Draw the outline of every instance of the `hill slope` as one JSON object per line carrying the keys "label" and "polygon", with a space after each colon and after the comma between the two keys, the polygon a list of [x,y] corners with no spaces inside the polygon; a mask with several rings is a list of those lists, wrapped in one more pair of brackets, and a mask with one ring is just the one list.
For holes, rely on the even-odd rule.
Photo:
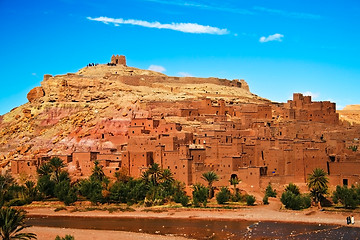
{"label": "hill slope", "polygon": [[[228,102],[264,103],[262,102],[270,102],[251,93],[247,84],[244,80],[230,80],[214,78],[170,77],[157,72],[119,65],[114,66],[105,64],[83,68],[76,73],[56,76],[45,75],[40,87],[35,88],[28,93],[29,102],[12,110],[8,113],[0,117],[0,160],[5,163],[12,159],[31,159],[44,154],[68,154],[75,151],[95,151],[103,147],[100,138],[101,134],[120,134],[126,132],[130,119],[134,117],[144,117],[158,115],[165,117],[173,115],[189,100],[202,98],[223,99]],[[179,105],[179,101],[185,103]]]}

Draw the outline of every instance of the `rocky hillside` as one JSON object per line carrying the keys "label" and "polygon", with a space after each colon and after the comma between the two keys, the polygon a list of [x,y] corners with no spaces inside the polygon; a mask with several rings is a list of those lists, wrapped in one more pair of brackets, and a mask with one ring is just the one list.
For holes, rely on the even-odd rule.
{"label": "rocky hillside", "polygon": [[45,75],[41,85],[31,90],[27,95],[29,102],[12,110],[8,113],[0,117],[0,159],[3,166],[11,159],[31,159],[44,154],[68,154],[75,151],[82,151],[97,150],[104,147],[100,135],[110,133],[114,135],[126,133],[130,118],[159,115],[170,120],[180,108],[179,103],[206,97],[213,99],[223,99],[228,102],[243,102],[260,103],[269,101],[251,93],[247,84],[244,80],[230,80],[214,78],[170,77],[157,72],[119,65],[102,64],[83,68],[76,73],[55,76]]}
{"label": "rocky hillside", "polygon": [[348,105],[342,110],[338,110],[337,112],[339,113],[340,117],[340,119],[350,122],[352,124],[360,124],[360,105]]}

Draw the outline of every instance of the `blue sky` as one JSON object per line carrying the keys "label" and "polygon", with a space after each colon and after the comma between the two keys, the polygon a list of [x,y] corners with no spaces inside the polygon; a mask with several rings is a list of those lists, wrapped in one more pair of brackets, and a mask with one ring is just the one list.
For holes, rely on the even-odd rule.
{"label": "blue sky", "polygon": [[0,78],[2,85],[0,92],[0,114],[4,114],[13,108],[26,102],[26,95],[34,86],[39,86],[44,74],[63,74],[69,72],[75,72],[90,62],[107,63],[112,54],[126,55],[128,65],[144,69],[153,68],[172,76],[182,76],[215,77],[233,79],[244,79],[249,83],[251,92],[274,101],[284,102],[291,97],[293,92],[312,94],[315,100],[331,100],[337,103],[338,109],[350,104],[360,104],[359,84],[360,74],[360,46],[359,41],[360,5],[359,1],[299,1],[295,0],[269,1],[256,1],[225,0],[219,1],[191,0],[187,1],[169,0],[139,0],[123,1],[119,0],[85,1],[66,0],[56,1],[32,1],[0,0]]}

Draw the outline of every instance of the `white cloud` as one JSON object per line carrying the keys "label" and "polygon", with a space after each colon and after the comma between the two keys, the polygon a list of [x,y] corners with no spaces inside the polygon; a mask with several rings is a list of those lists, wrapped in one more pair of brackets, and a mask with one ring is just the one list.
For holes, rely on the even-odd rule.
{"label": "white cloud", "polygon": [[34,76],[38,75],[35,73],[30,74],[33,76]]}
{"label": "white cloud", "polygon": [[302,95],[307,96],[311,96],[313,100],[314,99],[315,99],[319,97],[321,95],[319,93],[315,93],[308,91],[302,93],[304,94]]}
{"label": "white cloud", "polygon": [[180,75],[182,77],[194,77],[192,75],[186,72],[179,72],[178,75]]}
{"label": "white cloud", "polygon": [[149,70],[150,70],[162,73],[166,71],[166,69],[162,66],[154,65],[150,65],[148,69]]}
{"label": "white cloud", "polygon": [[282,41],[282,39],[284,36],[284,35],[277,33],[276,34],[270,35],[267,37],[263,36],[258,40],[263,43],[265,42],[274,41]]}
{"label": "white cloud", "polygon": [[106,24],[113,23],[116,27],[120,24],[125,24],[141,26],[151,28],[164,29],[168,29],[188,33],[209,34],[224,35],[230,32],[226,29],[222,29],[215,27],[202,25],[195,23],[177,23],[163,24],[159,22],[151,22],[140,20],[131,19],[125,20],[121,18],[116,19],[112,18],[104,17],[93,18],[91,17],[87,17],[88,20],[97,21],[102,22]]}

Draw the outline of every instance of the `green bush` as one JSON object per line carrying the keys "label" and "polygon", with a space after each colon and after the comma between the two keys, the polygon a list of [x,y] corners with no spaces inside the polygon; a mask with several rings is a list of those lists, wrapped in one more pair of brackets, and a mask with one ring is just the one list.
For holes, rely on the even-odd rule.
{"label": "green bush", "polygon": [[43,194],[44,197],[54,197],[54,194],[55,182],[50,179],[50,175],[42,175],[44,176],[40,176],[38,180],[37,187],[40,193]]}
{"label": "green bush", "polygon": [[297,195],[295,194],[291,191],[286,191],[282,194],[281,198],[281,202],[285,205],[285,208],[294,210],[298,210],[307,208],[311,206],[311,200],[309,196],[307,195],[303,195],[299,194]]}
{"label": "green bush", "polygon": [[300,190],[298,186],[292,183],[290,183],[288,184],[290,185],[286,186],[285,191],[287,191],[291,192],[296,195],[300,195]]}
{"label": "green bush", "polygon": [[229,201],[231,195],[229,189],[226,187],[222,187],[219,193],[217,193],[216,198],[216,199],[219,205],[220,204],[224,204],[224,203]]}
{"label": "green bush", "polygon": [[351,209],[355,209],[360,203],[360,195],[358,195],[358,189],[353,186],[350,188],[349,189],[346,185],[342,187],[338,185],[333,193],[332,200],[333,198],[334,203],[338,203],[339,202],[344,205],[345,208]]}
{"label": "green bush", "polygon": [[93,203],[103,203],[104,201],[104,197],[103,199],[102,192],[103,188],[101,182],[96,180],[89,180],[85,179],[87,180],[83,180],[80,182],[80,186],[79,188],[80,194],[88,199]]}
{"label": "green bush", "polygon": [[263,199],[263,201],[264,205],[268,205],[269,203],[268,199],[268,195],[265,195]]}
{"label": "green bush", "polygon": [[235,194],[231,195],[231,201],[234,202],[244,201],[244,197],[237,191],[236,190]]}
{"label": "green bush", "polygon": [[180,199],[180,202],[183,207],[184,207],[188,206],[189,202],[189,197],[187,195],[183,195]]}
{"label": "green bush", "polygon": [[58,234],[55,239],[56,240],[75,240],[75,238],[71,235],[67,235],[64,237],[60,237]]}
{"label": "green bush", "polygon": [[201,203],[205,208],[207,204],[207,199],[209,195],[209,191],[208,188],[203,185],[198,183],[198,184],[193,185],[193,193],[192,191],[193,198],[193,202],[194,206],[198,207]]}
{"label": "green bush", "polygon": [[276,192],[277,191],[273,189],[271,185],[271,184],[270,182],[266,188],[265,195],[269,197],[273,197],[275,198],[277,194]]}
{"label": "green bush", "polygon": [[256,198],[252,195],[247,195],[246,198],[246,202],[248,206],[253,206],[256,200]]}
{"label": "green bush", "polygon": [[182,203],[180,204],[185,207],[187,206],[189,202],[189,198],[186,194],[186,192],[182,191],[176,191],[174,194],[174,202],[178,203]]}

